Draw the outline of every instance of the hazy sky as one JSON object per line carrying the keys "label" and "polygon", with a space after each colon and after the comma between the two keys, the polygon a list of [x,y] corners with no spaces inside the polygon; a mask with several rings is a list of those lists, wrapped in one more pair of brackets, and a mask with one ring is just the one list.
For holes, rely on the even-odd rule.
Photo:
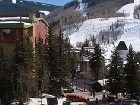
{"label": "hazy sky", "polygon": [[63,5],[72,0],[27,0],[30,1],[36,1],[45,3],[58,5]]}

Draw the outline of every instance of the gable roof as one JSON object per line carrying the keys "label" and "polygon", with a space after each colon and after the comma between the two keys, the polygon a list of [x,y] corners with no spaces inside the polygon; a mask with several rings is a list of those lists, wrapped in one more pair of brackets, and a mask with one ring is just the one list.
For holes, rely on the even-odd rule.
{"label": "gable roof", "polygon": [[128,49],[124,41],[120,41],[116,49],[117,50],[128,50]]}
{"label": "gable roof", "polygon": [[48,27],[49,25],[44,18],[36,18],[35,21],[43,21]]}

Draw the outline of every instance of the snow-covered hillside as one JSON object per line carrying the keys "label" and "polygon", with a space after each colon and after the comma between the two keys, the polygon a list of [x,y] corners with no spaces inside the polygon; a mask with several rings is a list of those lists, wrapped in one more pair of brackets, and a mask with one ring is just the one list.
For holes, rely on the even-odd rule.
{"label": "snow-covered hillside", "polygon": [[86,11],[85,13],[86,5],[85,3],[82,3],[82,0],[77,0],[80,2],[78,8],[77,6],[76,10],[81,12],[81,15],[82,13],[85,18],[86,15]]}
{"label": "snow-covered hillside", "polygon": [[[121,28],[120,38],[119,36],[116,41],[115,39],[114,42],[111,40],[114,44],[114,45],[110,44],[102,45],[105,49],[105,54],[107,57],[112,53],[110,53],[111,51],[114,47],[115,46],[113,45],[117,46],[120,41],[125,41],[127,47],[131,44],[133,47],[135,51],[140,51],[140,20],[134,18],[133,13],[134,15],[134,8],[140,4],[140,0],[134,0],[134,3],[128,4],[127,4],[118,10],[117,13],[125,13],[126,15],[126,17],[119,17],[105,18],[101,18],[86,20],[78,29],[73,31],[71,30],[67,30],[65,31],[65,35],[69,34],[70,41],[72,45],[76,46],[76,43],[79,42],[84,42],[85,40],[90,38],[94,35],[97,39],[98,42],[99,40],[99,33],[102,31],[110,31],[110,27],[117,22],[117,23],[120,22],[123,24]],[[111,37],[111,31],[109,37]],[[70,35],[70,31],[72,32]]]}

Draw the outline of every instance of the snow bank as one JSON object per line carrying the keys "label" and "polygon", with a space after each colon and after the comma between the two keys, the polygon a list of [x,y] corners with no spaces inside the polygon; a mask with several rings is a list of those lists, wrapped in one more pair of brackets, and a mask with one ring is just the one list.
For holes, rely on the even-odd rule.
{"label": "snow bank", "polygon": [[19,20],[20,18],[25,19],[29,19],[29,17],[0,17],[0,21],[9,20]]}
{"label": "snow bank", "polygon": [[[41,98],[29,98],[27,105],[41,105]],[[52,95],[49,95],[48,97],[48,94],[46,98],[46,94],[44,99],[43,97],[42,100],[42,104],[44,105],[48,105],[47,100],[47,98],[52,98]],[[63,102],[66,101],[66,98],[57,98],[58,102],[58,105],[63,105]]]}
{"label": "snow bank", "polygon": [[[28,105],[41,105],[41,98],[30,98],[27,104]],[[46,98],[42,98],[42,104],[47,105],[49,105],[47,103],[47,99]]]}
{"label": "snow bank", "polygon": [[58,98],[58,105],[63,105],[63,102],[66,101],[66,98]]}

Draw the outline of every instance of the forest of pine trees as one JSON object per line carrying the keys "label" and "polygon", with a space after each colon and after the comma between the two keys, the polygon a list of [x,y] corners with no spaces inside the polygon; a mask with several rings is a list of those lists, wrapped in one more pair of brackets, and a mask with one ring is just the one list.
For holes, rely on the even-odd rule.
{"label": "forest of pine trees", "polygon": [[[140,76],[139,78],[140,72],[140,68],[138,60],[136,54],[131,45],[129,46],[129,50],[127,55],[126,64],[124,64],[124,62],[120,55],[120,52],[116,49],[114,49],[110,60],[110,64],[106,66],[104,66],[104,58],[102,55],[102,53],[101,48],[99,44],[95,44],[94,52],[87,55],[89,56],[91,56],[90,63],[91,72],[91,76],[94,81],[99,81],[97,80],[101,79],[105,77],[101,77],[103,72],[107,72],[106,77],[108,80],[107,79],[107,84],[104,88],[108,91],[111,93],[109,94],[115,95],[117,99],[118,97],[118,93],[122,93],[123,95],[125,94],[127,98],[134,99],[138,99],[136,98],[140,97]],[[82,45],[84,46],[88,46],[88,41],[85,41],[85,44]],[[86,52],[82,52],[84,51],[83,48],[85,47],[82,47],[81,53],[87,54]],[[108,68],[107,71],[106,70],[106,68]]]}
{"label": "forest of pine trees", "polygon": [[139,70],[140,70],[139,64],[136,57],[136,54],[133,49],[131,45],[129,47],[129,51],[127,55],[127,63],[125,64],[123,64],[123,62],[118,51],[115,49],[114,53],[113,51],[111,62],[109,66],[109,72],[107,76],[108,79],[107,88],[108,91],[112,93],[110,94],[116,95],[116,99],[117,98],[117,94],[120,93],[126,94],[126,97],[132,99],[138,99],[136,98],[140,97],[140,81],[139,83],[140,79],[139,74],[140,74]]}
{"label": "forest of pine trees", "polygon": [[108,80],[107,89],[112,93],[110,94],[115,94],[117,98],[117,94],[119,93],[123,93],[124,91],[123,92],[124,86],[123,79],[124,81],[123,75],[124,71],[123,73],[123,62],[121,57],[120,56],[119,52],[115,49],[115,50],[112,55],[111,57],[112,57],[110,65],[109,72],[107,76]]}
{"label": "forest of pine trees", "polygon": [[62,32],[60,28],[60,34],[56,35],[53,29],[51,23],[48,29],[49,30],[48,35],[46,32],[46,41],[44,45],[43,41],[40,37],[36,40],[36,44],[34,46],[31,40],[29,35],[19,36],[17,41],[15,45],[15,48],[13,52],[12,63],[9,69],[6,65],[10,61],[6,61],[6,58],[4,54],[2,39],[0,42],[0,100],[2,104],[3,105],[9,105],[9,104],[12,100],[16,99],[21,105],[28,100],[29,97],[39,97],[44,93],[48,93],[59,97],[60,96],[62,95],[62,87],[69,84],[66,79],[69,75],[73,77],[77,66],[76,64],[77,60],[74,54],[70,54],[70,50],[72,46],[70,44],[69,39],[64,39]]}
{"label": "forest of pine trees", "polygon": [[103,68],[104,62],[104,57],[102,55],[101,49],[99,44],[96,44],[94,49],[94,53],[91,55],[90,64],[91,71],[92,77],[92,79],[96,81],[100,79],[101,79],[101,75],[103,71],[104,66]]}
{"label": "forest of pine trees", "polygon": [[[32,42],[29,35],[25,34],[24,36],[19,35],[17,40],[15,44],[15,47],[11,61],[7,61],[6,57],[4,53],[4,49],[2,40],[2,36],[0,36],[0,101],[2,105],[8,105],[15,98],[21,105],[25,102],[31,97],[41,97],[42,93],[46,93],[54,95],[58,97],[63,96],[62,87],[66,87],[70,86],[69,81],[68,83],[67,78],[74,80],[76,75],[76,70],[78,66],[78,60],[75,51],[71,52],[72,47],[68,38],[64,38],[63,33],[61,28],[59,29],[59,33],[55,35],[55,31],[53,28],[51,23],[48,28],[48,33],[46,33],[46,39],[44,44],[40,36],[35,42],[35,46]],[[126,94],[127,98],[136,99],[140,96],[140,76],[139,78],[140,72],[140,67],[135,52],[130,44],[129,51],[128,50],[126,65],[123,61],[118,50],[116,49],[113,51],[109,65],[107,71],[105,71],[106,69],[104,57],[103,57],[101,48],[99,44],[94,43],[94,51],[92,52],[84,51],[84,47],[88,47],[90,45],[87,39],[82,46],[81,51],[79,55],[81,57],[84,55],[90,56],[90,62],[89,62],[91,70],[91,76],[93,81],[98,81],[99,79],[103,79],[104,72],[107,72],[106,78],[108,79],[107,84],[108,85],[104,88],[117,97],[117,94],[120,93]],[[12,63],[8,64],[8,63],[12,61]],[[6,65],[10,65],[10,68]]]}

